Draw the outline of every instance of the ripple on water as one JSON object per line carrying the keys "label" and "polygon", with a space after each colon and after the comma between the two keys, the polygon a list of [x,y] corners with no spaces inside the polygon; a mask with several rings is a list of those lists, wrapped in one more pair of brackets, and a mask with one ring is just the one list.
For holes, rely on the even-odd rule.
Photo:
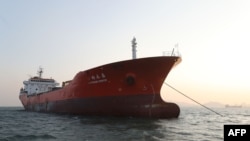
{"label": "ripple on water", "polygon": [[41,141],[48,140],[46,141],[57,139],[57,138],[53,136],[48,134],[38,135],[20,135],[16,134],[18,135],[14,135],[12,136],[6,137],[3,139],[1,140],[12,141],[31,141],[35,140],[37,141]]}

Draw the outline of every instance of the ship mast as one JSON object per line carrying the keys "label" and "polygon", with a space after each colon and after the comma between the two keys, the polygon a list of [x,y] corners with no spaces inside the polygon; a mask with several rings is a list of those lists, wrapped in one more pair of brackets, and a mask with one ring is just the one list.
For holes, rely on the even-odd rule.
{"label": "ship mast", "polygon": [[40,79],[41,77],[42,79],[43,68],[40,67],[37,72],[37,73]]}
{"label": "ship mast", "polygon": [[136,59],[136,49],[137,45],[136,47],[137,44],[135,36],[131,42],[132,42],[132,59]]}

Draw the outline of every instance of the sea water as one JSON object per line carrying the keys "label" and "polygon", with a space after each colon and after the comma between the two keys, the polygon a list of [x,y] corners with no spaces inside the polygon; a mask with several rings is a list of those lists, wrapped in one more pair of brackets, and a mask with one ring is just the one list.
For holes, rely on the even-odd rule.
{"label": "sea water", "polygon": [[70,115],[54,114],[31,112],[24,111],[22,107],[0,107],[0,141],[167,141],[223,141],[223,128],[225,124],[250,124],[250,108],[214,108],[212,109],[221,114],[221,116],[204,108],[200,107],[181,107],[181,112],[179,118],[171,119],[150,119],[127,117],[102,117],[84,116]]}

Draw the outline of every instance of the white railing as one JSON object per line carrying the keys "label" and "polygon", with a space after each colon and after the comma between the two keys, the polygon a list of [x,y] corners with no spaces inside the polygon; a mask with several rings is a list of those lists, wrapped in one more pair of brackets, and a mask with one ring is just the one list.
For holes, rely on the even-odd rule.
{"label": "white railing", "polygon": [[163,51],[163,56],[181,56],[181,55],[178,50],[177,48],[173,48],[172,51]]}

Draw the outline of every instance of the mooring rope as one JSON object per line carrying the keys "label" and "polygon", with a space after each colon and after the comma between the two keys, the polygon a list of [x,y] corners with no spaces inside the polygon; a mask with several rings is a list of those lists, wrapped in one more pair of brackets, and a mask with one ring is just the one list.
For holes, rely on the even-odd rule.
{"label": "mooring rope", "polygon": [[211,112],[215,112],[214,113],[223,117],[223,115],[218,113],[219,112],[217,112],[206,106],[200,103],[192,98],[188,96],[182,92],[178,90],[172,86],[165,82],[163,83],[177,92],[181,94],[187,98],[198,104],[203,107],[211,111]]}

